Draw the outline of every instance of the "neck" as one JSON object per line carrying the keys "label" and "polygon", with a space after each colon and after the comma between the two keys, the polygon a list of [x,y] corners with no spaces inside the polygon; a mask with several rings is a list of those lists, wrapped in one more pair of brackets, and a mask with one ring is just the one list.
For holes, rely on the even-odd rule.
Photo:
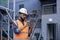
{"label": "neck", "polygon": [[25,20],[21,18],[18,20],[23,21]]}

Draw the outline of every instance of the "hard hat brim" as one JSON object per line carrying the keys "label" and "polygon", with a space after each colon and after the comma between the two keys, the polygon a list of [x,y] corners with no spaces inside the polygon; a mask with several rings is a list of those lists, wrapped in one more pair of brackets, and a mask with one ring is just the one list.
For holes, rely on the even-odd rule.
{"label": "hard hat brim", "polygon": [[26,13],[19,12],[19,14],[22,14],[29,15]]}

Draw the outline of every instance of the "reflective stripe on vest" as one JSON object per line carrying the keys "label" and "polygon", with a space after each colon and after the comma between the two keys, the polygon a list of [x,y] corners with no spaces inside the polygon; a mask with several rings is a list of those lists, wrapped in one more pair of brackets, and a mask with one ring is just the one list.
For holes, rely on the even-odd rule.
{"label": "reflective stripe on vest", "polygon": [[26,26],[23,30],[22,29],[20,34],[14,34],[14,38],[28,38],[28,26],[25,24],[28,22],[24,21],[24,26],[20,20],[15,20],[17,21],[12,21],[19,27],[17,28],[21,28],[25,26]]}
{"label": "reflective stripe on vest", "polygon": [[20,34],[28,34],[28,32],[20,32]]}

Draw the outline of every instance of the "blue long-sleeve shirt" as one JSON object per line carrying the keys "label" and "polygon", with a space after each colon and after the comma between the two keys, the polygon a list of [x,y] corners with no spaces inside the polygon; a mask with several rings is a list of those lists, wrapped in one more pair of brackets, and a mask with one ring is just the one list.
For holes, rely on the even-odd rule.
{"label": "blue long-sleeve shirt", "polygon": [[20,32],[19,33],[18,28],[14,23],[14,33],[19,34]]}

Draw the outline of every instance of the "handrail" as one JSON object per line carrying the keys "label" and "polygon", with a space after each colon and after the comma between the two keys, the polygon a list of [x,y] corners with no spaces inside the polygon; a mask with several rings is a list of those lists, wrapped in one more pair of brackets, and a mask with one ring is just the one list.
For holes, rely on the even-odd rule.
{"label": "handrail", "polygon": [[34,24],[32,32],[30,36],[30,40],[31,40],[32,37],[35,29],[38,18],[37,18],[36,22]]}
{"label": "handrail", "polygon": [[[8,37],[8,39],[8,40],[11,39],[11,40],[13,39],[9,37],[11,36],[8,36],[9,30],[10,29],[8,29],[8,34],[6,31],[5,30],[5,29],[2,28],[4,32],[5,32]],[[12,20],[12,18],[6,9],[8,15],[11,20]],[[4,15],[0,13],[2,16],[4,20]],[[10,27],[9,26],[11,24],[7,23],[8,25],[8,28]],[[5,19],[5,21],[6,21],[6,20]]]}
{"label": "handrail", "polygon": [[8,11],[6,10],[7,13],[11,20],[12,21],[13,20]]}
{"label": "handrail", "polygon": [[13,10],[0,5],[1,10],[2,9],[6,9],[9,10],[13,12]]}

